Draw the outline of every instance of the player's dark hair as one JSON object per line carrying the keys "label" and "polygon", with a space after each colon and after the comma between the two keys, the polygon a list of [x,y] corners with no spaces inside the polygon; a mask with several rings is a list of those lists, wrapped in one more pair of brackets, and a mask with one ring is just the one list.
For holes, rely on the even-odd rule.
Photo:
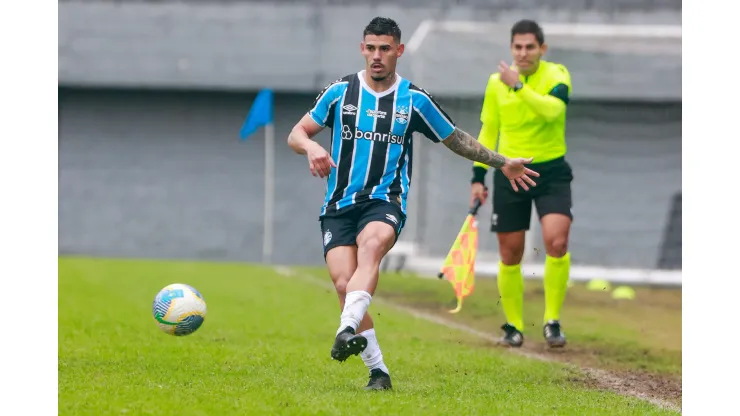
{"label": "player's dark hair", "polygon": [[532,20],[523,19],[517,22],[512,26],[511,31],[511,43],[515,35],[529,34],[533,34],[540,45],[544,44],[544,34],[542,29],[539,24]]}
{"label": "player's dark hair", "polygon": [[392,19],[384,17],[374,17],[365,28],[363,32],[363,37],[369,35],[381,36],[383,35],[392,36],[396,42],[400,43],[401,37],[401,31],[397,23]]}

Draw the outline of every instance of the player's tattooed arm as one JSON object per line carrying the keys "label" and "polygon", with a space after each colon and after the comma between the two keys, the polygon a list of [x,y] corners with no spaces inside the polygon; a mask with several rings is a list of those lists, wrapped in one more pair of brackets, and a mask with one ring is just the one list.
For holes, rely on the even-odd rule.
{"label": "player's tattooed arm", "polygon": [[498,169],[504,166],[506,159],[503,155],[492,151],[485,147],[469,134],[455,127],[454,132],[449,136],[442,143],[452,151],[457,154],[470,160],[479,162]]}

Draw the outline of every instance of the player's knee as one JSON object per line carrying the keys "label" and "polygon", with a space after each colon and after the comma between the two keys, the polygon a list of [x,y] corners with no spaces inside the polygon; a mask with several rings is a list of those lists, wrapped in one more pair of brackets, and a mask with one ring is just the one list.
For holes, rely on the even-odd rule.
{"label": "player's knee", "polygon": [[546,251],[549,256],[558,258],[563,256],[567,253],[568,249],[568,241],[566,237],[561,236],[557,236],[552,238],[545,242],[546,247]]}
{"label": "player's knee", "polygon": [[523,256],[523,249],[515,248],[503,248],[503,246],[500,250],[501,261],[506,265],[516,265],[521,263]]}
{"label": "player's knee", "polygon": [[500,246],[500,253],[501,261],[506,265],[516,265],[521,263],[523,257],[524,249],[523,245],[517,244],[504,244]]}
{"label": "player's knee", "polygon": [[334,286],[338,296],[342,298],[346,295],[346,291],[347,285],[352,275],[350,274],[341,274],[333,279]]}
{"label": "player's knee", "polygon": [[499,251],[502,262],[506,265],[516,265],[521,263],[523,257],[525,246],[525,234],[522,230],[515,232],[508,232],[498,233]]}
{"label": "player's knee", "polygon": [[384,239],[377,235],[373,235],[363,240],[358,249],[361,254],[365,256],[369,256],[375,259],[380,259],[384,253],[387,243]]}
{"label": "player's knee", "polygon": [[343,301],[346,296],[346,290],[348,282],[349,281],[342,281],[344,282],[339,282],[335,283],[335,289],[338,297]]}

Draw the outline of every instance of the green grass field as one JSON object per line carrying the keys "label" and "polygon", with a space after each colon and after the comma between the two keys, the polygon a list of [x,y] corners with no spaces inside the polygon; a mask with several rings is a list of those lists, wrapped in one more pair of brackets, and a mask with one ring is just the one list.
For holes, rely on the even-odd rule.
{"label": "green grass field", "polygon": [[[282,276],[271,269],[253,265],[59,258],[59,415],[231,415],[268,414],[272,415],[389,414],[459,415],[496,414],[561,414],[618,415],[675,414],[643,401],[589,388],[575,370],[564,365],[527,359],[491,346],[466,333],[418,319],[381,303],[371,305],[385,359],[394,379],[393,392],[367,392],[362,389],[367,380],[367,371],[359,356],[339,365],[328,356],[340,314],[335,293],[307,278]],[[208,302],[208,315],[202,328],[192,336],[174,337],[160,332],[151,315],[152,297],[165,285],[178,282],[194,285]],[[440,300],[450,303],[443,282],[384,275],[378,296],[438,309]],[[458,318],[492,329],[472,299]],[[672,361],[654,367],[669,373],[675,371]],[[325,274],[318,268],[307,271],[319,278]],[[634,341],[626,330],[625,346]],[[587,342],[607,342],[596,336]],[[572,338],[581,338],[574,326]]]}

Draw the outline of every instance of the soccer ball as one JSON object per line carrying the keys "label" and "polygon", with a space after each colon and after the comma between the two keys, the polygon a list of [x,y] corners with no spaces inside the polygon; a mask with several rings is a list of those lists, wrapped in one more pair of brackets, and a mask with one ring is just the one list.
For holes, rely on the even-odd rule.
{"label": "soccer ball", "polygon": [[206,303],[202,295],[194,288],[188,285],[179,283],[169,285],[163,288],[155,297],[152,308],[152,312],[157,324],[162,331],[168,334],[178,336],[184,336],[194,333],[203,323],[207,312]]}

